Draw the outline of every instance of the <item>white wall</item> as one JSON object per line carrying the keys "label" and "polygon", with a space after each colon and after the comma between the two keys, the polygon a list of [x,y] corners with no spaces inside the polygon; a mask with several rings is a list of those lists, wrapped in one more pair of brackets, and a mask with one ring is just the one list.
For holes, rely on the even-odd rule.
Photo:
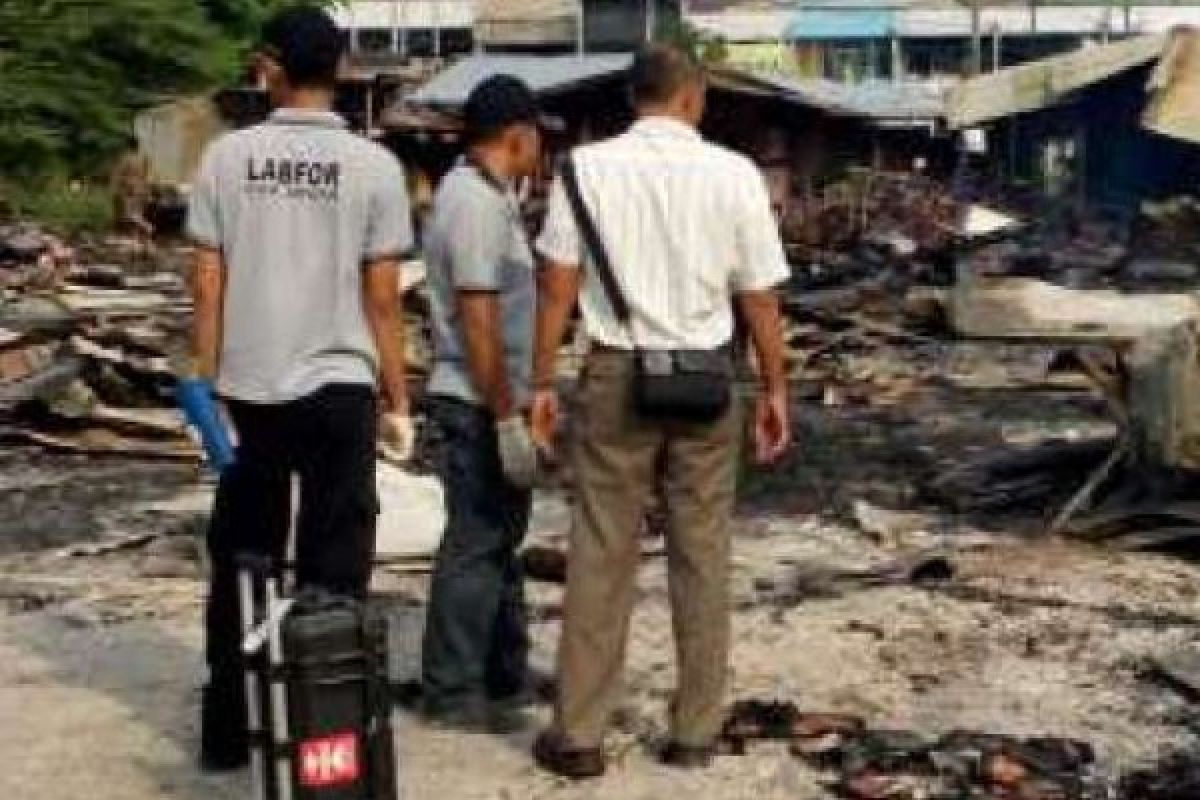
{"label": "white wall", "polygon": [[379,29],[470,28],[475,22],[476,0],[356,0],[347,6],[336,9],[334,16],[340,26],[347,30]]}
{"label": "white wall", "polygon": [[[1039,7],[1033,15],[1028,7],[1013,6],[982,9],[981,29],[988,33],[997,28],[1003,33],[1031,33],[1036,18],[1036,32],[1048,34],[1090,34],[1102,32],[1106,22],[1111,33],[1164,33],[1178,25],[1200,25],[1200,6],[1138,6],[1131,9],[1129,28],[1126,32],[1124,10],[1118,6],[1097,3],[1089,6]],[[792,12],[769,10],[765,11],[735,11],[689,15],[689,20],[701,30],[735,42],[772,41],[784,35],[793,16]],[[972,28],[971,12],[964,8],[912,9],[897,10],[898,34],[905,37],[970,36]]]}

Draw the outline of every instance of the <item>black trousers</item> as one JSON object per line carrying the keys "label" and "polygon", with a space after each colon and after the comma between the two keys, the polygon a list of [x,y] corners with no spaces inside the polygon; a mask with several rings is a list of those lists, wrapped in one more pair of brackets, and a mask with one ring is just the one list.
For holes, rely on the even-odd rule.
{"label": "black trousers", "polygon": [[512,487],[503,476],[493,415],[482,409],[450,398],[434,397],[428,403],[434,459],[445,486],[448,521],[433,573],[423,652],[423,687],[430,710],[451,712],[478,700],[502,699],[525,689],[528,642],[522,571],[516,554],[529,524],[533,493]]}
{"label": "black trousers", "polygon": [[237,592],[237,556],[243,552],[268,557],[280,564],[286,555],[292,516],[291,491],[293,474],[299,478],[300,497],[295,546],[297,583],[365,599],[370,577],[378,509],[375,481],[378,404],[373,388],[361,385],[330,385],[304,398],[280,406],[231,402],[227,403],[239,440],[235,463],[221,476],[208,535],[212,573],[206,618],[207,656],[211,682],[237,691],[241,685],[240,620]]}

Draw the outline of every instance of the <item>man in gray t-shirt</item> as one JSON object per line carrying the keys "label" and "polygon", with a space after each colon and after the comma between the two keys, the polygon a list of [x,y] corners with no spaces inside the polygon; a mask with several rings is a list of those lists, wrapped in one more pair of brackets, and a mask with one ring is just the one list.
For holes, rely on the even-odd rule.
{"label": "man in gray t-shirt", "polygon": [[519,409],[528,405],[532,359],[533,317],[535,305],[534,261],[514,190],[464,160],[446,176],[437,194],[435,212],[426,245],[431,301],[435,360],[428,388],[429,394],[455,398],[476,406],[489,406],[471,374],[460,311],[459,293],[495,293],[502,327],[501,340],[512,405]]}
{"label": "man in gray t-shirt", "polygon": [[295,545],[298,584],[358,597],[366,595],[374,546],[377,431],[398,452],[412,444],[399,315],[398,262],[413,245],[408,202],[400,166],[386,151],[346,130],[343,120],[331,111],[342,48],[341,34],[328,14],[310,7],[278,13],[264,28],[259,64],[277,110],[265,124],[224,136],[207,151],[195,183],[187,229],[197,245],[193,353],[197,377],[214,381],[239,435],[235,462],[222,473],[209,533],[212,573],[207,612],[207,657],[210,674],[202,705],[202,766],[220,770],[244,765],[248,756],[236,581],[236,556],[248,552],[280,563],[287,551],[291,520],[291,480],[298,475],[301,493]]}
{"label": "man in gray t-shirt", "polygon": [[468,146],[466,157],[446,176],[437,193],[426,242],[435,353],[428,389],[431,426],[441,449],[437,459],[446,490],[449,521],[433,577],[424,651],[425,712],[431,720],[449,726],[475,728],[486,725],[497,702],[508,705],[525,690],[526,638],[521,578],[516,553],[528,525],[536,457],[524,415],[529,401],[535,303],[533,261],[512,183],[536,170],[541,149],[535,98],[523,83],[500,75],[476,87],[464,109]]}

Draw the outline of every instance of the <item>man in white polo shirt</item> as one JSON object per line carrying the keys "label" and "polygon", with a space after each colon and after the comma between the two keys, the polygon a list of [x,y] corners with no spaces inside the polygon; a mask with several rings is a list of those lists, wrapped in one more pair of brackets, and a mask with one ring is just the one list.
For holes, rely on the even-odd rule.
{"label": "man in white polo shirt", "polygon": [[277,109],[265,124],[224,136],[208,149],[196,180],[187,230],[196,243],[194,357],[199,377],[213,380],[230,413],[239,438],[235,462],[221,477],[209,533],[212,572],[207,614],[207,657],[210,674],[202,709],[202,765],[215,770],[238,768],[248,759],[236,584],[236,555],[246,552],[280,561],[286,552],[290,527],[292,476],[299,477],[300,497],[295,546],[298,584],[358,597],[366,595],[375,540],[375,475],[377,431],[400,454],[412,445],[399,317],[398,262],[413,244],[409,206],[400,165],[388,151],[350,132],[331,108],[343,46],[341,33],[325,12],[300,6],[278,14],[265,25],[259,63]]}
{"label": "man in white polo shirt", "polygon": [[[703,71],[691,57],[671,48],[653,47],[637,56],[630,81],[639,119],[626,134],[577,150],[572,156],[578,194],[562,179],[554,188],[538,251],[548,262],[540,274],[533,415],[534,437],[547,446],[557,425],[558,402],[554,393],[555,357],[575,301],[580,298],[585,332],[591,344],[581,380],[574,461],[578,503],[570,547],[555,724],[535,744],[535,760],[548,770],[574,779],[604,772],[603,740],[622,666],[640,551],[637,532],[661,462],[669,514],[668,555],[670,592],[679,663],[666,763],[683,768],[708,764],[722,720],[730,635],[728,598],[730,531],[741,430],[736,402],[716,402],[731,396],[732,350],[735,305],[740,309],[755,348],[762,385],[754,420],[755,452],[761,463],[776,460],[790,443],[789,416],[779,306],[773,289],[790,275],[762,176],[748,159],[705,141],[697,131],[706,103]],[[595,242],[604,249],[612,280],[606,280]],[[578,206],[591,217],[590,232]]]}

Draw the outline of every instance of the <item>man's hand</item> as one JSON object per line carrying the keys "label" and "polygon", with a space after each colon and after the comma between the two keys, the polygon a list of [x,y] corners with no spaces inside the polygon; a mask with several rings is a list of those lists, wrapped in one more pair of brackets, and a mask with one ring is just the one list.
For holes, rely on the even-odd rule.
{"label": "man's hand", "polygon": [[520,489],[532,488],[536,479],[538,466],[537,451],[524,418],[520,415],[513,415],[497,422],[496,427],[501,462],[505,476],[511,485]]}
{"label": "man's hand", "polygon": [[765,392],[758,397],[754,425],[755,459],[760,464],[767,465],[775,462],[784,454],[790,445],[791,437],[789,402],[787,391],[782,389]]}
{"label": "man's hand", "polygon": [[561,343],[566,333],[572,309],[576,303],[582,282],[582,272],[578,265],[564,265],[551,262],[545,265],[538,273],[538,302],[534,360],[534,384],[536,388],[532,402],[531,419],[534,440],[544,453],[552,458],[555,438],[560,421],[560,403],[554,388],[557,373],[556,362]]}
{"label": "man's hand", "polygon": [[557,394],[553,389],[539,389],[534,394],[532,402],[531,415],[532,438],[535,444],[544,452],[549,454],[553,451],[555,438],[560,422],[560,406]]}
{"label": "man's hand", "polygon": [[408,413],[390,412],[382,416],[380,422],[380,436],[379,449],[384,458],[390,461],[401,463],[410,461],[414,454],[416,435],[416,428],[412,417]]}

